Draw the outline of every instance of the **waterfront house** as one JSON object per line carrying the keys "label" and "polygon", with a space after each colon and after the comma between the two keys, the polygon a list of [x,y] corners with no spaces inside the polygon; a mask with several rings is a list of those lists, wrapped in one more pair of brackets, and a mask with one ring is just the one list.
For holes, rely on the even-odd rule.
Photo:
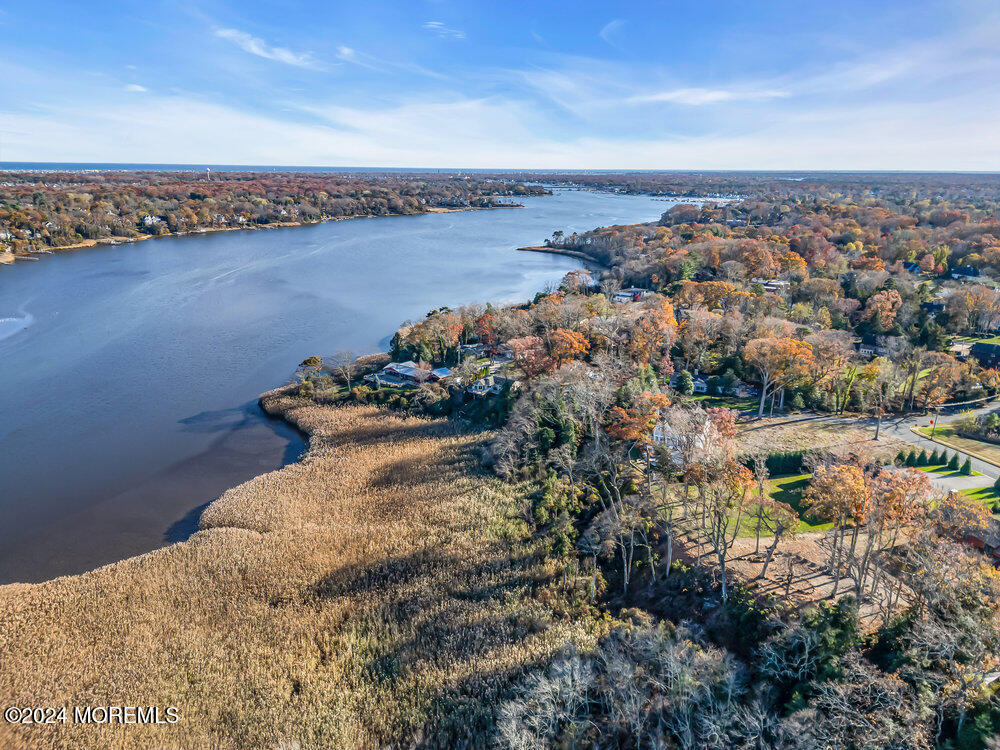
{"label": "waterfront house", "polygon": [[638,288],[629,288],[620,290],[613,295],[613,302],[618,303],[626,303],[639,301],[652,292],[649,290]]}
{"label": "waterfront house", "polygon": [[[377,373],[365,376],[365,380],[377,385],[406,386],[416,385],[434,379],[440,380],[444,377],[435,377],[428,367],[419,365],[411,360],[400,363],[390,363]],[[452,373],[446,368],[439,368],[439,371],[447,370],[446,378]]]}
{"label": "waterfront house", "polygon": [[493,375],[487,375],[474,382],[467,387],[467,392],[474,396],[499,395],[510,380],[504,377]]}

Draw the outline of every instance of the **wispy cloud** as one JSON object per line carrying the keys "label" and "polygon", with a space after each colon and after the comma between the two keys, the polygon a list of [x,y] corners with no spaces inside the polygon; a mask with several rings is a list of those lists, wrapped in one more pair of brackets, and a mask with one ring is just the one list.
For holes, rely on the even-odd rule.
{"label": "wispy cloud", "polygon": [[146,87],[136,84],[128,84],[124,86],[124,90],[128,92],[143,93],[149,91]]}
{"label": "wispy cloud", "polygon": [[[526,103],[501,98],[422,101],[391,107],[326,107],[311,112],[323,121],[307,125],[294,119],[178,97],[152,97],[130,105],[77,107],[8,115],[6,127],[11,144],[23,160],[211,162],[336,165],[474,167],[725,169],[985,169],[1000,164],[1000,143],[993,136],[1000,105],[984,102],[979,116],[941,120],[921,116],[923,107],[901,108],[889,103],[856,108],[851,119],[835,107],[809,120],[789,116],[754,132],[676,137],[650,136],[624,139],[613,134],[555,138],[544,132],[544,118]],[[963,96],[947,102],[949,110],[968,113],[976,97]],[[894,137],[905,127],[907,139]]]}
{"label": "wispy cloud", "polygon": [[598,36],[605,42],[614,46],[613,36],[624,27],[625,23],[624,19],[614,19],[603,26],[598,33]]}
{"label": "wispy cloud", "polygon": [[308,53],[298,53],[283,47],[270,45],[266,41],[238,29],[224,28],[215,30],[215,36],[230,41],[244,51],[262,58],[302,68],[321,69],[321,65]]}
{"label": "wispy cloud", "polygon": [[431,31],[441,38],[465,39],[466,35],[465,31],[448,27],[443,22],[437,21],[426,21],[421,28]]}
{"label": "wispy cloud", "polygon": [[694,106],[700,106],[725,102],[746,101],[763,101],[790,96],[789,92],[778,90],[737,90],[698,88],[678,88],[672,90],[630,97],[628,101],[632,103],[655,103],[660,102]]}

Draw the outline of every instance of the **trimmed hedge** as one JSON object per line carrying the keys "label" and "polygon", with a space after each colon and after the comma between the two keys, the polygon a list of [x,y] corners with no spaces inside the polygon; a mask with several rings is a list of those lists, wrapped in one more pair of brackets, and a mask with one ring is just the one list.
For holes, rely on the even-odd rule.
{"label": "trimmed hedge", "polygon": [[[769,474],[773,476],[791,474],[798,474],[802,472],[804,451],[788,451],[786,452],[776,452],[769,454],[766,460],[766,464]],[[752,469],[750,460],[746,461],[747,466]]]}

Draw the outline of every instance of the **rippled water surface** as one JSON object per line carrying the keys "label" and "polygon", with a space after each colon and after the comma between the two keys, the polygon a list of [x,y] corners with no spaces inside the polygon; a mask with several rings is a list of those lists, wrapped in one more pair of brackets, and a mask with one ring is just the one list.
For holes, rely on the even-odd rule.
{"label": "rippled water surface", "polygon": [[285,381],[304,356],[344,349],[366,352],[381,348],[399,324],[444,304],[523,300],[579,264],[568,258],[513,250],[520,245],[539,243],[554,230],[582,231],[603,225],[656,219],[669,204],[649,198],[564,190],[551,197],[526,199],[527,208],[332,222],[309,227],[194,235],[50,255],[0,268],[0,582],[40,580],[86,569],[185,538],[195,529],[201,508],[231,486],[294,459],[304,446],[295,431],[264,416],[254,402],[258,394]]}

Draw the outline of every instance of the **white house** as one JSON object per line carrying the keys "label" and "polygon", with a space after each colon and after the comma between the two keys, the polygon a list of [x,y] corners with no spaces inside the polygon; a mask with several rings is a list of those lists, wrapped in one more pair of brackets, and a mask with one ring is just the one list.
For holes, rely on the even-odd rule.
{"label": "white house", "polygon": [[474,382],[468,386],[467,391],[474,396],[499,395],[509,379],[492,375],[488,375]]}
{"label": "white house", "polygon": [[[674,463],[679,463],[682,457],[681,452],[681,439],[677,432],[666,421],[659,421],[654,427],[652,435],[652,442],[654,446],[661,446],[665,448]],[[703,450],[710,437],[711,431],[711,424],[706,417],[702,430],[695,438],[695,447]]]}
{"label": "white house", "polygon": [[390,363],[377,373],[366,375],[364,379],[369,382],[390,385],[408,385],[419,384],[432,379],[442,379],[451,375],[451,371],[446,368],[439,368],[439,375],[435,376],[432,370],[418,366],[413,360],[400,363]]}
{"label": "white house", "polygon": [[621,289],[613,295],[613,302],[618,303],[625,303],[639,301],[651,293],[650,290],[635,288]]}

